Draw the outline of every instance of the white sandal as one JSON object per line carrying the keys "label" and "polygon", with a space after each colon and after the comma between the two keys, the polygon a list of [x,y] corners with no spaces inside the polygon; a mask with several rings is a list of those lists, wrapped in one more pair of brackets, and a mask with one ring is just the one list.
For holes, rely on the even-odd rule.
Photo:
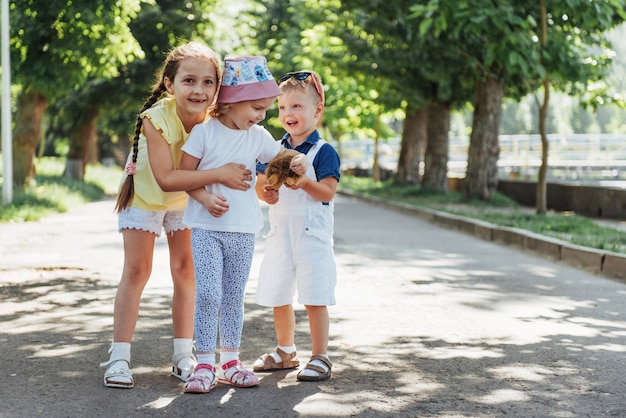
{"label": "white sandal", "polygon": [[101,364],[102,367],[108,367],[104,375],[104,386],[115,388],[124,388],[129,389],[134,387],[134,381],[127,360],[115,359]]}
{"label": "white sandal", "polygon": [[[178,353],[173,355],[172,360],[172,370],[171,375],[180,379],[185,382],[186,382],[193,373],[198,363],[196,357],[190,352],[185,353]],[[182,368],[180,363],[185,360],[189,360],[183,363]]]}

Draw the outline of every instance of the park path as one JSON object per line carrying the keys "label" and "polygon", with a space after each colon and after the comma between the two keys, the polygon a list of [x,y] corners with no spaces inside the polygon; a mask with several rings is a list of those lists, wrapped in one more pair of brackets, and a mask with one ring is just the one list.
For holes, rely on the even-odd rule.
{"label": "park path", "polygon": [[[121,238],[117,232],[112,200],[96,202],[32,223],[0,224],[0,417],[108,417],[112,416],[315,417],[361,416],[366,417],[603,417],[626,416],[626,359],[626,284],[431,224],[421,219],[340,195],[336,201],[335,244],[339,274],[337,305],[331,308],[331,357],[335,365],[331,381],[319,383],[298,383],[294,371],[263,374],[260,388],[240,389],[220,385],[208,395],[183,395],[181,382],[168,376],[171,351],[169,299],[171,292],[165,239],[158,239],[153,276],[145,291],[133,349],[134,390],[104,389],[98,363],[106,359],[112,328],[112,306],[122,264]],[[253,303],[256,277],[264,243],[260,234],[248,291],[242,360],[249,365],[259,355],[273,347],[272,312]],[[310,355],[305,311],[297,304],[297,341],[302,361]]]}

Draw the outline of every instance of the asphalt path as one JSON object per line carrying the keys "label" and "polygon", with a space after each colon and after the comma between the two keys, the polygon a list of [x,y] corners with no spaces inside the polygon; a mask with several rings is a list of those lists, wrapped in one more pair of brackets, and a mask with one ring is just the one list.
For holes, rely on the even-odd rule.
{"label": "asphalt path", "polygon": [[[420,219],[344,196],[337,196],[335,212],[335,245],[339,274],[337,305],[330,308],[331,336],[329,353],[334,364],[332,380],[320,383],[296,382],[296,371],[258,374],[262,381],[258,388],[239,389],[221,384],[206,395],[183,394],[182,382],[168,375],[172,349],[170,309],[171,290],[165,238],[158,239],[153,274],[145,290],[131,355],[136,388],[129,390],[104,388],[99,363],[106,360],[112,332],[112,307],[122,265],[122,245],[111,200],[87,204],[66,213],[30,223],[0,224],[0,417],[116,417],[120,416],[309,417],[626,417],[626,319],[626,284],[435,225]],[[254,304],[255,281],[265,242],[260,234],[246,300],[246,316],[241,357],[246,365],[274,346],[272,311]],[[305,310],[297,304],[297,345],[302,363],[311,355]]]}

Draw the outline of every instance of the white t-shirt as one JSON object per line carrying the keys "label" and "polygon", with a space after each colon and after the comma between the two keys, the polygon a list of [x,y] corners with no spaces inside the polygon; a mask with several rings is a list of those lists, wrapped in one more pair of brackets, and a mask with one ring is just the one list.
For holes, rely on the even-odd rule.
{"label": "white t-shirt", "polygon": [[263,220],[259,202],[254,188],[256,167],[256,160],[265,163],[277,156],[281,148],[280,143],[276,141],[266,129],[258,125],[254,125],[248,130],[234,130],[224,126],[218,119],[211,119],[201,124],[197,125],[193,128],[187,141],[182,148],[183,151],[196,158],[200,159],[198,170],[217,168],[230,163],[244,164],[253,174],[252,187],[245,191],[232,189],[220,184],[204,186],[209,192],[219,194],[225,197],[230,208],[221,218],[214,218],[199,202],[190,198],[185,209],[183,221],[188,227],[227,232],[258,233],[263,225]]}

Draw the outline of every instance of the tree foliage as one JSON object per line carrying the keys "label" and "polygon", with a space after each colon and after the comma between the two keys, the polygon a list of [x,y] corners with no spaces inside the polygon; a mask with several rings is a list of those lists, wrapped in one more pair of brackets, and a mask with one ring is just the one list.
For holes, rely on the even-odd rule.
{"label": "tree foliage", "polygon": [[[153,3],[144,3],[140,11],[133,20],[129,22],[129,28],[144,53],[144,58],[119,66],[117,75],[113,77],[92,78],[57,104],[69,132],[70,144],[65,174],[73,178],[83,178],[88,160],[97,158],[96,118],[99,117],[104,138],[119,138],[119,132],[130,131],[145,98],[149,95],[152,84],[156,81],[156,73],[161,67],[167,51],[176,45],[197,37],[211,26],[202,19],[203,12],[210,6],[209,2],[186,3],[182,7],[179,2],[168,0],[157,0]],[[125,150],[128,143],[124,140],[119,141],[118,148]],[[109,140],[108,148],[114,147]]]}
{"label": "tree foliage", "polygon": [[[445,191],[447,134],[451,112],[472,103],[475,115],[472,127],[474,154],[470,151],[467,178],[478,178],[476,190],[490,190],[489,178],[498,173],[481,171],[497,167],[499,114],[493,109],[501,109],[504,98],[515,101],[536,90],[548,76],[553,88],[581,98],[591,107],[621,100],[604,80],[612,58],[605,32],[625,20],[624,6],[620,0],[557,0],[548,3],[547,26],[550,32],[545,45],[540,46],[539,5],[538,1],[446,0],[297,0],[251,0],[243,2],[209,0],[181,3],[175,0],[98,0],[83,3],[70,0],[25,0],[11,2],[12,79],[19,88],[14,134],[15,179],[19,184],[33,175],[32,155],[41,135],[41,121],[47,113],[55,132],[71,139],[70,157],[84,160],[96,131],[101,144],[107,138],[125,138],[168,50],[177,44],[192,39],[202,40],[221,54],[265,55],[275,76],[298,69],[312,69],[320,73],[326,87],[325,137],[332,140],[358,136],[383,139],[396,134],[385,121],[404,118],[398,182],[417,181],[424,149],[434,153],[426,158],[427,186]],[[283,133],[273,113],[267,123],[277,137]],[[537,117],[533,117],[528,126],[538,126]]]}
{"label": "tree foliage", "polygon": [[118,74],[118,67],[142,56],[142,51],[131,35],[128,25],[139,9],[140,0],[99,0],[87,3],[68,0],[26,0],[12,3],[10,7],[12,80],[22,88],[18,100],[13,138],[14,159],[14,182],[19,186],[34,178],[34,150],[40,137],[43,114],[50,101],[59,98],[82,85],[92,77],[111,77]]}
{"label": "tree foliage", "polygon": [[[545,45],[541,45],[540,11],[539,4],[533,1],[500,1],[496,4],[488,0],[462,0],[454,3],[438,0],[425,0],[414,3],[411,10],[420,27],[420,34],[433,34],[437,39],[444,40],[446,46],[467,58],[477,89],[466,179],[466,198],[489,198],[497,183],[498,133],[504,88],[507,95],[516,99],[537,89],[549,77],[556,87],[574,94],[582,94],[590,83],[603,78],[606,58],[602,51],[604,44],[603,32],[618,22],[623,21],[623,5],[613,0],[596,2],[568,0],[550,2],[549,31],[555,35]],[[576,10],[576,17],[570,16],[572,10]]]}
{"label": "tree foliage", "polygon": [[11,61],[13,82],[39,92],[51,100],[66,94],[73,88],[79,88],[87,79],[97,77],[112,77],[117,75],[119,66],[127,64],[144,55],[128,27],[130,20],[135,18],[140,7],[141,0],[96,0],[89,2],[80,2],[69,0],[21,0],[10,3],[11,33]]}

